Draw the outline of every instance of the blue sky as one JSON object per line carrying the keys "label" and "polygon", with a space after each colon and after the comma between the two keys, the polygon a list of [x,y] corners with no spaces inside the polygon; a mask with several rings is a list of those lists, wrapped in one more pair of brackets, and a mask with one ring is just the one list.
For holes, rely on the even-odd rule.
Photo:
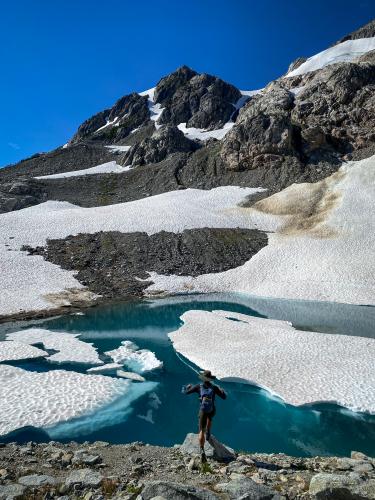
{"label": "blue sky", "polygon": [[13,163],[36,152],[47,151],[65,143],[72,135],[80,123],[96,112],[110,106],[120,97],[132,91],[140,91],[152,87],[164,75],[185,63],[198,71],[215,74],[243,89],[256,89],[283,73],[290,62],[300,55],[309,56],[324,49],[339,38],[375,17],[375,0],[184,0],[15,0],[2,3],[0,23],[0,48],[2,76],[0,80],[0,93],[2,116],[0,123],[0,165]]}

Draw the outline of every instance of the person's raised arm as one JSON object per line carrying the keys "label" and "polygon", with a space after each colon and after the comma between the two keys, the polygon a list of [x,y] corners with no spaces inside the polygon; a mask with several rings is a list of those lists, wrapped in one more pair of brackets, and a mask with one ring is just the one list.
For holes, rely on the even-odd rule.
{"label": "person's raised arm", "polygon": [[186,395],[194,393],[199,393],[199,384],[193,386],[192,384],[188,384],[186,387],[185,393]]}
{"label": "person's raised arm", "polygon": [[219,387],[215,385],[215,394],[219,396],[221,398],[225,400],[227,396],[226,392],[220,387]]}

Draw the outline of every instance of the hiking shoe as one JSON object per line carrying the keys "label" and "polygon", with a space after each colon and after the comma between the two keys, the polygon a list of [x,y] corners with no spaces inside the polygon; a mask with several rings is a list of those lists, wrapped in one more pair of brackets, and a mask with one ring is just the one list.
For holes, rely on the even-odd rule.
{"label": "hiking shoe", "polygon": [[201,450],[201,461],[202,463],[206,463],[207,462],[207,458],[205,453],[204,450]]}

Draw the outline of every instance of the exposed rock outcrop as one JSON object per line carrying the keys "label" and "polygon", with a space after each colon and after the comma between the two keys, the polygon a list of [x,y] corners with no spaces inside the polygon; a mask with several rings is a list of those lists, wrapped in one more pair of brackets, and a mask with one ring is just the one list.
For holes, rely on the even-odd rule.
{"label": "exposed rock outcrop", "polygon": [[136,166],[157,163],[163,160],[169,155],[178,152],[190,152],[195,150],[198,146],[187,138],[185,136],[177,127],[168,125],[160,128],[150,137],[133,146],[126,155],[123,161],[124,165],[129,165]]}
{"label": "exposed rock outcrop", "polygon": [[150,283],[148,272],[153,271],[162,274],[172,274],[198,276],[205,273],[220,272],[243,264],[267,244],[267,236],[263,231],[240,229],[204,229],[186,230],[182,233],[176,234],[163,231],[149,236],[145,233],[132,233],[104,232],[93,234],[82,234],[61,240],[50,240],[46,248],[27,249],[30,253],[43,255],[44,258],[67,269],[78,271],[76,278],[92,291],[108,298],[123,298],[140,295]]}
{"label": "exposed rock outcrop", "polygon": [[206,74],[198,74],[185,66],[160,81],[155,89],[155,102],[159,103],[165,108],[158,122],[164,124],[170,123],[176,125],[187,122],[187,126],[211,130],[221,128],[230,118],[235,110],[234,105],[241,96],[240,91],[233,86],[216,77]]}

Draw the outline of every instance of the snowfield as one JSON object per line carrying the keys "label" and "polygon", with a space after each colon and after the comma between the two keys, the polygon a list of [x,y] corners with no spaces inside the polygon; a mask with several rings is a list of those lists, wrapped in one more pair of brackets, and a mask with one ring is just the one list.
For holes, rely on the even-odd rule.
{"label": "snowfield", "polygon": [[[27,426],[32,426],[45,429],[52,436],[56,438],[63,435],[74,436],[74,429],[80,430],[80,427],[93,429],[111,425],[116,417],[122,422],[125,413],[131,411],[130,405],[135,400],[155,388],[156,384],[151,382],[136,385],[126,380],[99,375],[85,375],[73,371],[55,370],[41,373],[26,371],[22,369],[6,365],[0,365],[0,435],[4,435],[17,429]],[[114,403],[121,404],[120,413],[104,411],[109,405]],[[52,427],[65,422],[66,428]],[[88,421],[82,421],[83,417],[88,417]]]}
{"label": "snowfield", "polygon": [[[103,174],[110,173],[114,173],[119,174],[128,171],[132,166],[128,166],[124,167],[116,163],[116,161],[113,161],[98,165],[94,167],[89,168],[80,170],[64,172],[61,173],[35,177],[37,179],[55,179],[73,177],[88,175]],[[121,146],[114,146],[112,149],[116,151],[127,151],[131,146],[126,146],[127,150],[121,150],[117,149]]]}
{"label": "snowfield", "polygon": [[175,191],[131,202],[107,206],[87,208],[78,207],[67,202],[49,201],[29,208],[0,215],[0,284],[2,291],[0,295],[0,316],[13,314],[21,311],[44,310],[69,305],[74,298],[91,301],[95,295],[86,290],[74,277],[74,272],[63,270],[58,266],[45,261],[41,256],[28,256],[26,252],[20,251],[22,245],[44,246],[47,239],[61,238],[82,233],[94,233],[100,231],[110,231],[131,232],[142,231],[153,234],[163,230],[177,233],[190,228],[215,227],[227,228],[234,227],[248,228],[250,222],[246,214],[236,210],[236,206],[248,196],[259,191],[258,189],[227,186],[208,191],[193,189]]}
{"label": "snowfield", "polygon": [[285,77],[290,77],[300,75],[323,68],[328,65],[340,62],[350,62],[366,53],[375,49],[375,38],[364,38],[362,39],[348,40],[327,49],[311,57],[298,67],[287,74]]}
{"label": "snowfield", "polygon": [[[375,244],[375,193],[375,156],[363,160],[345,164],[332,176],[317,183],[295,184],[276,194],[259,202],[252,208],[237,208],[233,210],[246,215],[249,227],[256,223],[259,229],[276,232],[269,234],[269,244],[242,266],[224,272],[193,277],[159,275],[154,272],[150,273],[153,284],[147,290],[152,293],[163,291],[172,293],[203,292],[238,292],[267,297],[329,301],[366,305],[375,305],[375,260],[372,255]],[[266,215],[272,219],[260,219],[260,214]]]}
{"label": "snowfield", "polygon": [[289,322],[254,317],[232,312],[220,311],[192,311],[185,312],[181,317],[184,323],[180,329],[169,334],[175,349],[193,363],[203,369],[210,369],[221,381],[246,382],[257,385],[278,396],[288,403],[296,406],[324,401],[333,402],[356,411],[375,413],[375,373],[372,362],[375,358],[375,339],[295,330]]}

